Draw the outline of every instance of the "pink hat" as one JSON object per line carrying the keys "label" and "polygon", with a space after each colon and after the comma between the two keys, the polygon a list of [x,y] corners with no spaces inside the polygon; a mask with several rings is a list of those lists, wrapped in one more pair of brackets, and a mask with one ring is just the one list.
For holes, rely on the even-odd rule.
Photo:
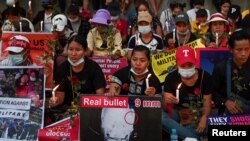
{"label": "pink hat", "polygon": [[94,17],[95,18],[93,18],[88,21],[95,23],[106,25],[111,25],[111,16],[109,11],[105,9],[99,9],[96,13]]}
{"label": "pink hat", "polygon": [[29,39],[24,36],[20,35],[16,35],[16,36],[11,37],[8,43],[8,47],[4,50],[6,51],[10,51],[13,52],[18,53],[22,52],[25,48],[29,48],[30,47],[30,43]]}
{"label": "pink hat", "polygon": [[211,15],[209,20],[208,20],[206,24],[210,23],[211,22],[218,21],[222,21],[226,23],[224,24],[228,24],[228,22],[225,18],[221,13],[215,13]]}
{"label": "pink hat", "polygon": [[194,49],[188,46],[181,46],[183,47],[179,47],[176,52],[176,61],[178,66],[182,66],[184,64],[189,62],[190,63],[195,64],[196,60],[195,56],[195,52]]}

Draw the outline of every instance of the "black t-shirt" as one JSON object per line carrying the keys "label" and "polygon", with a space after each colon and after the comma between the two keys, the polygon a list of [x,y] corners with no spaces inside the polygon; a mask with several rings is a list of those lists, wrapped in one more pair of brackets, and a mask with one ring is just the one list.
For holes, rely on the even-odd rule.
{"label": "black t-shirt", "polygon": [[[95,62],[86,57],[85,58],[84,67],[82,71],[76,73],[76,72],[71,71],[72,73],[72,77],[70,73],[71,66],[70,63],[66,61],[60,65],[57,71],[55,78],[56,84],[60,84],[60,86],[57,91],[61,91],[65,92],[65,97],[64,104],[69,105],[70,105],[72,100],[73,100],[72,87],[72,82],[76,87],[75,83],[79,82],[81,83],[78,92],[81,94],[95,94],[95,91],[100,88],[104,88],[106,87],[106,83],[104,75],[99,65]],[[71,78],[76,78],[79,80],[74,79],[73,81]],[[69,80],[71,79],[72,81]]]}
{"label": "black t-shirt", "polygon": [[[204,71],[202,83],[201,83],[202,76],[203,70],[199,69],[197,69],[198,71],[198,79],[195,83],[194,86],[188,86],[183,83],[181,85],[179,89],[179,104],[176,105],[176,107],[182,107],[183,105],[183,103],[190,103],[191,101],[196,102],[204,95],[212,94],[212,87],[211,83],[212,81],[211,76],[208,72]],[[177,87],[182,81],[181,82],[181,77],[177,70],[174,71],[168,75],[167,76],[164,83],[164,92],[172,93],[175,97],[176,95],[176,91]],[[201,85],[202,84],[202,87]]]}
{"label": "black t-shirt", "polygon": [[[143,78],[141,81],[137,82],[135,80],[133,73],[130,71],[131,67],[129,66],[126,67],[121,69],[114,73],[111,79],[111,82],[114,82],[120,85],[121,87],[121,95],[147,95],[144,93],[146,89],[146,78]],[[154,87],[156,90],[156,94],[160,94],[162,93],[161,84],[159,80],[154,74],[153,72],[148,72],[152,74],[149,78],[149,85],[150,87]]]}

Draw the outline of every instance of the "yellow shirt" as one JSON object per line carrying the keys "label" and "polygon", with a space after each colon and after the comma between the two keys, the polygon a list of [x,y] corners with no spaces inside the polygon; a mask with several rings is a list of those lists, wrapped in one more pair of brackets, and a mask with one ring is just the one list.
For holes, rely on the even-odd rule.
{"label": "yellow shirt", "polygon": [[[201,34],[203,35],[207,33],[209,26],[207,25],[200,25],[200,34]],[[191,24],[191,32],[194,33],[195,33],[198,28],[199,28],[196,23],[198,21],[193,21]]]}

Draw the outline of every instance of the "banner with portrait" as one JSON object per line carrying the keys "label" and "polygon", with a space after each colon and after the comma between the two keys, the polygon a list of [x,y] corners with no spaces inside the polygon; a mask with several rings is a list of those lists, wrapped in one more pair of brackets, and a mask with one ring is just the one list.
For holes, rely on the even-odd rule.
{"label": "banner with portrait", "polygon": [[55,39],[52,33],[39,33],[21,32],[3,32],[2,35],[2,48],[0,54],[0,61],[1,61],[8,58],[9,56],[8,51],[5,49],[9,46],[10,42],[10,38],[17,35],[21,35],[29,39],[30,43],[30,47],[28,59],[30,59],[31,64],[28,66],[44,66],[45,70],[46,78],[46,89],[51,89],[53,85],[53,63],[54,59],[53,58],[54,54],[53,54],[55,47]]}
{"label": "banner with portrait", "polygon": [[31,67],[25,66],[23,67],[0,67],[0,126],[1,124],[0,131],[0,140],[36,140],[38,136],[38,129],[43,128],[44,114],[45,92],[44,94],[45,88],[45,84],[44,67]]}
{"label": "banner with portrait", "polygon": [[82,95],[81,99],[80,108],[80,140],[85,141],[104,141],[113,139],[114,140],[136,140],[145,141],[162,140],[162,135],[161,112],[162,112],[161,103],[162,100],[161,97],[137,96],[118,96],[110,98],[106,96],[100,95]]}

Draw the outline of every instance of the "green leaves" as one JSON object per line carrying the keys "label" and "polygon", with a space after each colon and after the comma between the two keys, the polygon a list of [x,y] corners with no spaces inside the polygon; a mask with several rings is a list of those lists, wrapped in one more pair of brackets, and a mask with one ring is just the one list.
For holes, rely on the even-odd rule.
{"label": "green leaves", "polygon": [[103,42],[107,43],[108,49],[110,46],[110,53],[113,53],[111,52],[115,49],[115,45],[116,47],[114,40],[115,42],[115,38],[114,37],[116,33],[116,30],[112,27],[114,26],[108,26],[104,28],[104,33]]}

